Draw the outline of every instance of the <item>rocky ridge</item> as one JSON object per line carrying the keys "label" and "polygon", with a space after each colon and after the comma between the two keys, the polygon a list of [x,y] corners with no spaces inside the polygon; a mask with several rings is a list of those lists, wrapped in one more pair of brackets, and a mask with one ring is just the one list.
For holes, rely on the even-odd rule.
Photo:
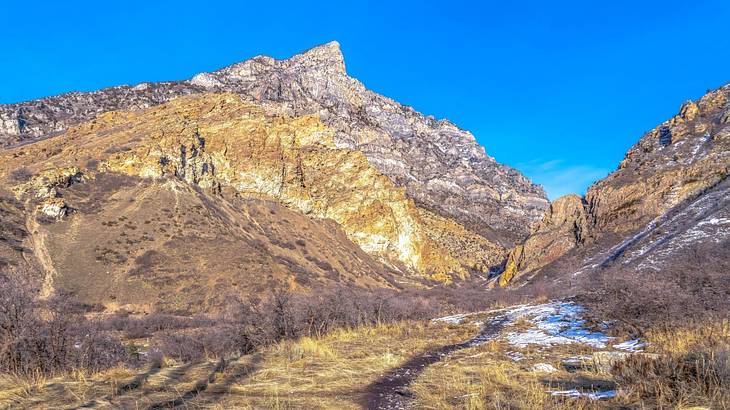
{"label": "rocky ridge", "polygon": [[534,271],[548,264],[586,240],[586,236],[588,232],[588,216],[585,210],[582,198],[576,195],[566,195],[552,202],[542,221],[537,225],[533,233],[521,244],[516,246],[509,254],[504,271],[500,276],[498,281],[500,286],[506,286],[517,274]]}
{"label": "rocky ridge", "polygon": [[435,120],[387,98],[366,89],[363,84],[347,75],[339,44],[332,42],[284,60],[261,56],[209,73],[201,73],[186,81],[141,84],[134,86],[121,86],[88,93],[70,93],[28,102],[0,106],[0,144],[6,147],[26,143],[57,134],[76,124],[108,111],[145,109],[185,95],[207,92],[233,92],[248,101],[259,103],[274,113],[296,116],[316,115],[334,131],[333,139],[336,146],[362,152],[370,163],[399,187],[404,187],[407,195],[427,210],[454,220],[469,229],[504,247],[510,247],[523,239],[549,204],[543,190],[512,168],[499,164],[484,151],[471,134],[444,120]]}
{"label": "rocky ridge", "polygon": [[[684,246],[697,246],[708,241],[716,246],[724,241],[724,236],[717,233],[713,235],[707,234],[709,227],[723,227],[725,202],[719,201],[712,211],[705,211],[704,197],[723,196],[714,192],[725,192],[723,187],[730,170],[730,84],[709,92],[697,101],[688,101],[681,106],[678,114],[645,134],[628,152],[616,171],[589,188],[585,197],[570,196],[557,199],[525,242],[511,252],[504,272],[498,281],[502,286],[519,277],[530,278],[552,263],[558,263],[561,269],[575,268],[582,273],[605,268],[627,255],[628,260],[646,259],[660,261],[665,265],[672,252],[654,258],[648,254],[677,241]],[[645,243],[650,237],[667,238],[650,247]],[[669,215],[695,215],[682,222]],[[644,244],[643,251],[632,247]],[[684,235],[683,243],[675,235]],[[648,263],[644,262],[643,268],[651,268]],[[672,253],[681,255],[678,248]],[[667,232],[676,232],[669,237]]]}

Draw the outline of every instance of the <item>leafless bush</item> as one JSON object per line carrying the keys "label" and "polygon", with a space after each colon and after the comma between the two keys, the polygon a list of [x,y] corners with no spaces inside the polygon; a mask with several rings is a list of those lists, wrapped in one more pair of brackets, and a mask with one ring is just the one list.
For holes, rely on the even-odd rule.
{"label": "leafless bush", "polygon": [[186,362],[196,361],[204,357],[213,358],[235,356],[250,353],[256,346],[248,342],[246,332],[239,326],[228,324],[219,324],[211,327],[194,329],[186,332],[166,332],[157,337],[159,350],[164,356],[171,357]]}
{"label": "leafless bush", "polygon": [[19,374],[55,374],[75,369],[97,371],[115,365],[126,358],[125,350],[119,341],[99,329],[95,324],[88,321],[70,304],[61,298],[41,302],[36,297],[35,287],[27,280],[13,276],[1,276],[0,281],[0,371]]}
{"label": "leafless bush", "polygon": [[127,312],[118,312],[107,318],[103,323],[103,329],[119,331],[124,333],[126,337],[134,339],[152,336],[157,333],[183,329],[203,327],[212,324],[211,319],[201,316],[193,317],[177,316],[169,314],[159,313],[154,313],[140,317],[133,317]]}
{"label": "leafless bush", "polygon": [[12,171],[10,175],[12,180],[16,182],[25,182],[29,180],[32,176],[33,175],[27,168],[23,167],[24,168],[19,168]]}
{"label": "leafless bush", "polygon": [[597,319],[614,321],[622,328],[636,334],[641,334],[644,329],[649,329],[659,326],[683,326],[691,316],[693,321],[712,321],[730,316],[730,282],[726,279],[730,264],[726,257],[719,255],[715,257],[706,254],[701,263],[695,264],[687,259],[659,272],[649,271],[616,270],[596,277],[590,284],[590,288],[583,290],[579,295],[579,300],[589,306],[592,313]]}
{"label": "leafless bush", "polygon": [[294,294],[282,289],[273,290],[265,300],[249,301],[233,298],[227,302],[227,311],[204,327],[182,331],[166,331],[156,336],[156,342],[166,356],[185,361],[194,360],[204,357],[217,357],[248,353],[256,349],[282,340],[308,336],[320,336],[339,328],[347,328],[412,319],[431,319],[438,311],[439,304],[422,295],[407,295],[391,291],[373,291],[356,290],[344,288],[308,295]]}

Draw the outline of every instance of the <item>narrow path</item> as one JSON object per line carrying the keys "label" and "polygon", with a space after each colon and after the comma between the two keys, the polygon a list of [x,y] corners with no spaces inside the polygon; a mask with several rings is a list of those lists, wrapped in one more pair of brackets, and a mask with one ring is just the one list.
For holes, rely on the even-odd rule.
{"label": "narrow path", "polygon": [[40,296],[44,299],[52,295],[54,287],[54,280],[57,275],[56,271],[46,245],[46,240],[47,234],[41,227],[37,220],[37,210],[30,213],[26,219],[26,228],[30,235],[30,240],[33,251],[33,254],[43,270],[44,275],[42,283]]}
{"label": "narrow path", "polygon": [[456,351],[479,345],[494,338],[501,330],[508,320],[504,318],[487,322],[476,336],[465,342],[443,346],[414,357],[401,366],[392,370],[366,388],[365,404],[367,409],[377,410],[384,409],[408,409],[413,396],[409,388],[410,384],[424,371],[426,367],[441,360],[446,356]]}

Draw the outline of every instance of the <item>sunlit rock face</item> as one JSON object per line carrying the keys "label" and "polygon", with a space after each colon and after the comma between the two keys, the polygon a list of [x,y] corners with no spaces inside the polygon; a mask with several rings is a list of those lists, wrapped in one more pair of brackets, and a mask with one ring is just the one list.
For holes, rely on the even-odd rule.
{"label": "sunlit rock face", "polygon": [[[597,231],[628,232],[642,226],[678,204],[701,193],[726,178],[730,170],[730,126],[722,120],[723,113],[729,108],[730,86],[726,86],[705,95],[696,102],[688,102],[682,105],[680,113],[647,133],[630,149],[616,171],[590,188],[585,197]],[[671,136],[669,144],[662,144],[662,132]]]}
{"label": "sunlit rock face", "polygon": [[519,245],[510,252],[504,271],[500,277],[499,284],[503,286],[510,282],[519,274],[534,271],[552,262],[570,250],[581,244],[586,238],[588,227],[588,217],[581,197],[574,195],[567,195],[554,200],[543,219],[536,227],[534,231],[523,244]]}
{"label": "sunlit rock face", "polygon": [[[576,261],[564,261],[562,268],[574,268],[580,273],[604,268],[615,263],[635,263],[630,269],[653,269],[660,263],[665,267],[672,264],[667,260],[689,248],[713,248],[727,239],[722,230],[728,209],[724,197],[730,166],[730,124],[728,120],[730,84],[705,94],[697,102],[689,101],[681,106],[678,114],[645,134],[628,152],[616,171],[589,188],[585,198],[569,197],[555,200],[542,221],[523,244],[516,247],[510,254],[503,274],[498,282],[503,285],[522,275],[539,270],[575,249],[584,246],[582,254],[570,256]],[[564,210],[556,213],[556,208]]]}
{"label": "sunlit rock face", "polygon": [[[24,168],[34,176],[14,189],[19,199],[41,191],[52,191],[71,180],[94,179],[97,175],[107,173],[122,174],[147,179],[181,192],[186,190],[168,182],[169,178],[198,187],[213,195],[233,196],[271,200],[318,220],[333,220],[342,228],[349,238],[363,250],[405,275],[415,275],[443,281],[466,278],[471,272],[485,272],[505,256],[504,248],[469,230],[458,223],[420,207],[399,187],[370,163],[362,152],[335,144],[335,131],[323,123],[317,115],[287,116],[280,107],[255,105],[232,93],[206,93],[182,97],[147,110],[103,113],[93,120],[71,128],[60,136],[6,151],[0,155],[3,160],[2,175],[8,177],[13,170]],[[53,201],[41,205],[44,213],[55,213],[54,217],[63,217],[52,206],[60,205],[57,195],[52,194]]]}
{"label": "sunlit rock face", "polygon": [[231,92],[283,115],[297,116],[316,115],[332,132],[332,142],[337,147],[360,152],[375,169],[397,186],[405,188],[405,195],[435,214],[456,220],[459,224],[504,247],[510,247],[522,240],[541,217],[548,204],[543,190],[512,168],[496,163],[476,141],[472,135],[447,121],[425,116],[388,98],[367,90],[360,82],[348,76],[339,44],[332,42],[282,61],[262,56],[209,73],[201,73],[186,81],[155,83],[116,87],[89,93],[72,93],[24,103],[0,106],[0,144],[8,146],[54,135],[77,123],[94,118],[98,114],[113,110],[138,110],[157,105],[181,96],[206,92]]}

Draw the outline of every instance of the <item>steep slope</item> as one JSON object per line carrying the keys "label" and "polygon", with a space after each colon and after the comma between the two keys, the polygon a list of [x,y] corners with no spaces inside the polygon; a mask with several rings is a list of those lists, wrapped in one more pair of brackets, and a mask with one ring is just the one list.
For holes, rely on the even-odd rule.
{"label": "steep slope", "polygon": [[506,268],[499,282],[503,285],[520,276],[525,279],[541,272],[554,275],[572,273],[576,275],[603,270],[612,266],[622,266],[637,271],[644,269],[660,270],[673,265],[681,266],[689,251],[695,258],[716,253],[727,248],[728,225],[727,178],[730,170],[730,84],[705,95],[696,102],[688,101],[681,106],[679,114],[648,132],[628,152],[617,170],[591,187],[583,199],[574,196],[561,198],[554,202],[544,219],[524,243],[511,252]]}
{"label": "steep slope", "polygon": [[14,224],[12,243],[25,240],[44,269],[46,293],[61,289],[75,293],[83,301],[111,307],[121,305],[147,310],[184,310],[221,303],[222,289],[241,288],[243,293],[256,293],[282,284],[309,289],[340,281],[358,286],[392,286],[394,275],[402,282],[426,278],[449,281],[488,269],[504,256],[503,249],[461,225],[422,208],[370,164],[361,152],[335,146],[333,131],[314,116],[273,115],[233,94],[200,94],[180,98],[146,110],[131,112],[110,112],[72,128],[58,136],[0,152],[0,179],[16,196],[5,203],[26,213],[25,225]]}
{"label": "steep slope", "polygon": [[367,90],[361,83],[347,75],[338,43],[332,42],[283,61],[262,56],[210,73],[202,73],[187,81],[156,83],[143,83],[133,87],[121,86],[89,93],[72,93],[23,103],[0,106],[0,144],[6,146],[21,144],[58,134],[73,125],[93,118],[100,113],[119,109],[130,110],[147,108],[184,95],[211,91],[235,93],[250,101],[266,104],[273,102],[279,113],[297,116],[316,114],[335,131],[334,142],[338,147],[361,151],[377,170],[406,191],[407,195],[432,213],[450,218],[501,246],[510,247],[524,238],[533,224],[538,221],[548,204],[543,190],[513,169],[497,163],[476,142],[473,136],[445,120],[439,121],[421,114],[392,100]]}

